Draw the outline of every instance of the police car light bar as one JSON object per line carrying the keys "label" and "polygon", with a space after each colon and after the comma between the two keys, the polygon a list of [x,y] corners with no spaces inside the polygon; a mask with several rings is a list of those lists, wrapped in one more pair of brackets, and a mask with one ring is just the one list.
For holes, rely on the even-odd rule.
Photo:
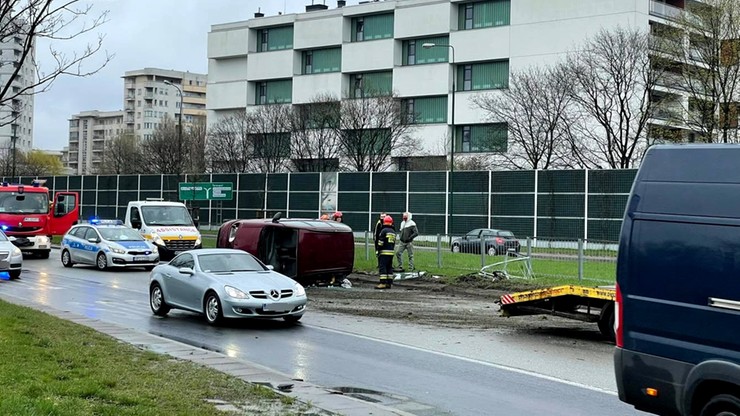
{"label": "police car light bar", "polygon": [[124,224],[122,220],[116,219],[107,219],[91,218],[89,221],[90,224],[105,225],[122,225]]}

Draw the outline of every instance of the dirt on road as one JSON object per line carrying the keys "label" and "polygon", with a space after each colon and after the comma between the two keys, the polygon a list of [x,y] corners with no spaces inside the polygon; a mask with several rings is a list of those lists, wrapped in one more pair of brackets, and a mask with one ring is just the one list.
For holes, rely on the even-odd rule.
{"label": "dirt on road", "polygon": [[497,329],[526,334],[539,334],[558,337],[603,342],[596,324],[546,315],[505,317],[501,315],[497,301],[502,294],[534,288],[515,281],[493,281],[473,275],[461,277],[453,284],[447,284],[440,279],[428,275],[421,278],[395,281],[392,290],[374,290],[378,281],[377,276],[362,274],[352,274],[349,278],[352,288],[332,287],[308,287],[309,306],[312,310],[398,320],[409,323],[439,327],[474,329]]}

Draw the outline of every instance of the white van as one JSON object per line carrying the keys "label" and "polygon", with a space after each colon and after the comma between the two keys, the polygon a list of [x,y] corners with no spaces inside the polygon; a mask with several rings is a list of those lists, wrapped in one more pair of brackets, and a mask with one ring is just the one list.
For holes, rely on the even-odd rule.
{"label": "white van", "polygon": [[161,259],[168,260],[183,251],[202,248],[201,236],[193,221],[187,208],[182,202],[167,202],[160,199],[156,200],[150,199],[145,201],[130,201],[127,207],[125,222],[128,226],[140,230],[143,236],[158,247]]}

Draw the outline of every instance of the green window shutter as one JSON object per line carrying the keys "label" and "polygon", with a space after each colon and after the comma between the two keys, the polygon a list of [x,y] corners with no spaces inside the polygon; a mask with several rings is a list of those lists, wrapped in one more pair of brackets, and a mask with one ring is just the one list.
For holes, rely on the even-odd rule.
{"label": "green window shutter", "polygon": [[[458,126],[455,130],[456,137],[455,142],[455,151],[463,153],[474,152],[495,152],[502,153],[507,151],[508,147],[508,131],[506,123],[497,123],[493,124],[488,124],[465,126]],[[469,126],[469,137],[464,137],[464,132]]]}
{"label": "green window shutter", "polygon": [[[502,61],[487,63],[476,64],[472,65],[472,90],[495,89],[508,88],[509,70],[509,62],[508,61]],[[462,82],[462,77],[459,69],[458,74],[458,79]]]}
{"label": "green window shutter", "polygon": [[292,80],[281,80],[277,81],[273,81],[267,82],[266,100],[267,104],[290,103],[292,100]]}
{"label": "green window shutter", "polygon": [[466,4],[460,4],[458,7],[458,30],[465,30],[465,10]]}
{"label": "green window shutter", "polygon": [[410,42],[416,42],[414,41],[403,41],[402,44],[402,65],[408,65],[408,54],[409,46],[408,46]]}
{"label": "green window shutter", "polygon": [[511,0],[495,0],[493,3],[493,26],[501,26],[510,25],[510,16]]}
{"label": "green window shutter", "polygon": [[485,2],[474,3],[473,16],[473,28],[480,28],[493,26],[493,2],[489,1]]}
{"label": "green window shutter", "polygon": [[370,40],[388,38],[393,38],[393,33],[394,17],[393,13],[365,16],[364,19],[364,40]]}
{"label": "green window shutter", "polygon": [[341,48],[332,48],[328,49],[315,50],[312,52],[313,58],[313,73],[338,72],[341,70]]}
{"label": "green window shutter", "polygon": [[385,72],[379,72],[364,74],[363,77],[363,89],[369,96],[390,95],[392,90],[392,71],[387,71]]}
{"label": "green window shutter", "polygon": [[293,27],[291,26],[282,27],[270,28],[268,34],[268,51],[281,50],[285,49],[289,49],[293,47]]}
{"label": "green window shutter", "polygon": [[447,96],[442,96],[440,97],[432,97],[418,98],[414,99],[414,103],[415,121],[420,124],[439,123],[447,123]]}
{"label": "green window shutter", "polygon": [[[431,38],[419,39],[412,41],[416,43],[416,64],[447,62],[450,48],[440,45],[449,45],[449,37],[435,37]],[[433,43],[440,46],[429,48],[427,49],[423,48],[423,43]]]}

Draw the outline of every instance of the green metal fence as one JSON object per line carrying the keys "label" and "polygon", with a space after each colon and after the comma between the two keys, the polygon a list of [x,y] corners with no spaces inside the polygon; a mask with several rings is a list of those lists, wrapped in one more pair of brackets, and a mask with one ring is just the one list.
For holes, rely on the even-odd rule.
{"label": "green metal fence", "polygon": [[[499,228],[511,230],[518,236],[617,241],[626,200],[637,170],[583,170],[549,171],[493,171],[429,172],[229,174],[169,175],[65,176],[46,177],[48,187],[53,191],[80,191],[83,217],[123,218],[128,201],[150,198],[178,200],[178,182],[229,182],[234,184],[234,199],[229,201],[193,201],[193,205],[199,207],[201,224],[216,226],[229,219],[270,217],[279,211],[288,217],[317,218],[323,213],[341,210],[346,223],[358,232],[372,229],[379,213],[383,210],[398,218],[403,211],[411,211],[421,233],[427,235],[461,235],[475,228]],[[31,184],[33,177],[3,178],[4,181]]]}

